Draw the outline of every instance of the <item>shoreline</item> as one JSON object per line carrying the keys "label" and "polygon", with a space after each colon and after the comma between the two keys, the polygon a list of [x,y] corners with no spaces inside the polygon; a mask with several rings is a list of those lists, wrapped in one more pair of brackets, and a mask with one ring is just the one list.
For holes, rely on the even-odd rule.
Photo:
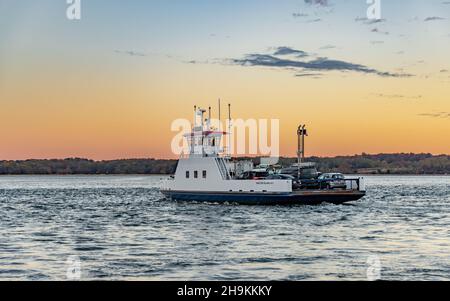
{"label": "shoreline", "polygon": [[[168,177],[173,174],[132,174],[134,173],[126,174],[79,174],[0,174],[0,178],[5,177],[16,177],[37,176],[48,177],[55,176],[62,177],[81,176],[92,177],[96,176],[111,177],[139,176],[143,177],[148,176],[148,177],[153,176]],[[400,176],[407,177],[430,176],[430,177],[435,176],[450,176],[450,174],[396,174],[390,173],[392,174],[371,174],[343,173],[344,175],[349,176],[373,177]]]}

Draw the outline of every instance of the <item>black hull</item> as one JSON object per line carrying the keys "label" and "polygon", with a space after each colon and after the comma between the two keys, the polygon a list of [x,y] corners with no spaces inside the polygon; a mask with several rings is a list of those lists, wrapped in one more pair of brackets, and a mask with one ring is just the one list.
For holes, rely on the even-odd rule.
{"label": "black hull", "polygon": [[246,205],[316,205],[324,203],[341,204],[359,200],[365,196],[365,192],[357,191],[331,191],[301,191],[290,193],[243,193],[207,192],[170,191],[161,191],[166,197],[175,201],[185,201],[219,203],[234,203]]}

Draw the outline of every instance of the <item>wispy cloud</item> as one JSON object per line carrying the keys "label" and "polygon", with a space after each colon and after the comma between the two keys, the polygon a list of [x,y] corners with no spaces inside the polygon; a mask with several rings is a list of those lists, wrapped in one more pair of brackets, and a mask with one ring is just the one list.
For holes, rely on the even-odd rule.
{"label": "wispy cloud", "polygon": [[446,119],[450,119],[450,112],[439,112],[437,113],[424,113],[418,114],[419,116],[424,117],[435,118]]}
{"label": "wispy cloud", "polygon": [[113,51],[118,54],[126,55],[130,56],[141,57],[146,57],[147,55],[147,54],[140,52],[132,51],[126,50],[128,51],[117,50]]}
{"label": "wispy cloud", "polygon": [[308,55],[309,54],[304,51],[300,50],[298,50],[288,47],[284,46],[280,47],[276,47],[275,49],[275,52],[272,54],[279,56],[290,55],[294,55],[298,57],[307,57]]}
{"label": "wispy cloud", "polygon": [[371,25],[376,24],[383,23],[387,21],[386,19],[369,19],[366,17],[357,17],[356,19],[355,17],[355,22],[360,22],[367,25]]}
{"label": "wispy cloud", "polygon": [[184,61],[184,63],[196,65],[201,64],[207,64],[214,63],[214,59],[213,61],[206,60],[202,61],[196,60],[192,60],[188,61]]}
{"label": "wispy cloud", "polygon": [[446,20],[444,19],[446,18],[435,16],[431,16],[433,17],[428,17],[424,19],[425,22],[434,21]]}
{"label": "wispy cloud", "polygon": [[375,93],[371,95],[373,95],[380,98],[406,100],[417,100],[422,98],[422,95],[411,95],[393,94],[387,94],[379,93]]}
{"label": "wispy cloud", "polygon": [[323,75],[320,73],[299,73],[294,76],[299,77],[306,77],[319,78]]}
{"label": "wispy cloud", "polygon": [[375,28],[371,30],[371,32],[385,35],[389,35],[389,32],[385,31],[382,31],[377,28]]}
{"label": "wispy cloud", "polygon": [[294,11],[292,14],[293,17],[299,19],[300,22],[305,23],[316,23],[326,21],[326,16],[334,11],[334,5],[328,0],[303,0],[303,8],[299,11]]}
{"label": "wispy cloud", "polygon": [[319,48],[321,50],[336,49],[337,47],[333,45],[326,45]]}
{"label": "wispy cloud", "polygon": [[309,5],[328,6],[330,5],[328,0],[304,0],[305,3]]}
{"label": "wispy cloud", "polygon": [[303,13],[294,13],[291,15],[295,18],[304,18],[309,16],[309,14]]}
{"label": "wispy cloud", "polygon": [[317,19],[312,19],[307,21],[307,23],[315,23],[320,22],[323,20],[320,18],[315,18]]}
{"label": "wispy cloud", "polygon": [[[251,67],[266,67],[290,70],[294,70],[301,74],[310,71],[340,71],[345,72],[349,71],[368,74],[372,74],[384,77],[408,77],[413,75],[380,71],[360,64],[357,64],[340,60],[319,57],[308,60],[301,60],[297,58],[286,58],[279,55],[280,46],[273,54],[247,54],[244,58],[234,59],[230,59],[226,61],[229,64]],[[281,47],[283,53],[287,52],[292,53],[298,52],[307,54],[305,53],[307,52],[286,47]]]}

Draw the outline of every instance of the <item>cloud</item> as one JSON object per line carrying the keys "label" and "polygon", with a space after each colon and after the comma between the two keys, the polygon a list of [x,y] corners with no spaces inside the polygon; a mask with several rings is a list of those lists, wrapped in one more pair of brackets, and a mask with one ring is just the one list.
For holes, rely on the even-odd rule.
{"label": "cloud", "polygon": [[305,4],[311,5],[326,6],[324,7],[329,6],[329,4],[328,0],[304,0]]}
{"label": "cloud", "polygon": [[388,94],[378,93],[374,93],[373,95],[380,98],[395,99],[403,99],[414,100],[421,99],[422,97],[422,95],[412,95],[412,96],[397,94]]}
{"label": "cloud", "polygon": [[301,18],[308,17],[309,15],[305,13],[294,13],[291,15],[295,18]]}
{"label": "cloud", "polygon": [[377,28],[375,28],[371,30],[371,32],[376,33],[382,34],[385,35],[389,35],[389,32],[385,31],[381,31]]}
{"label": "cloud", "polygon": [[305,51],[293,49],[293,48],[282,46],[283,47],[279,47],[275,48],[274,56],[275,55],[279,56],[290,55],[294,55],[298,57],[306,57],[309,55]]}
{"label": "cloud", "polygon": [[446,19],[441,17],[435,16],[431,16],[433,17],[428,17],[424,19],[425,22],[434,21],[444,20]]}
{"label": "cloud", "polygon": [[362,22],[363,24],[370,25],[382,23],[388,21],[385,19],[369,19],[366,17],[357,17],[356,19],[355,17],[355,22]]}
{"label": "cloud", "polygon": [[308,77],[315,78],[319,78],[323,75],[320,73],[299,73],[294,76],[299,77]]}
{"label": "cloud", "polygon": [[422,113],[417,115],[423,117],[435,118],[446,119],[450,119],[450,112],[440,112],[438,113]]}
{"label": "cloud", "polygon": [[329,0],[303,0],[302,10],[293,11],[292,16],[295,18],[299,19],[300,22],[305,23],[315,23],[324,21],[327,18],[321,18],[328,14],[331,14],[334,10],[334,4]]}
{"label": "cloud", "polygon": [[[363,65],[332,59],[320,57],[308,60],[309,61],[280,57],[278,50],[281,48],[276,48],[279,49],[272,54],[247,54],[244,58],[227,60],[227,63],[235,65],[250,67],[264,67],[277,68],[289,70],[295,70],[300,72],[299,75],[306,71],[338,71],[345,72],[349,71],[376,75],[384,77],[408,77],[413,75],[386,72],[380,71]],[[291,53],[296,50],[291,48],[283,47],[282,49],[287,48]],[[288,51],[286,50],[281,52],[284,53]],[[307,52],[301,51],[302,54]]]}
{"label": "cloud", "polygon": [[336,49],[337,47],[333,45],[326,45],[319,48],[321,50]]}
{"label": "cloud", "polygon": [[313,23],[320,22],[323,20],[320,18],[315,18],[317,19],[313,19],[306,21],[309,23]]}
{"label": "cloud", "polygon": [[118,54],[129,55],[129,56],[140,57],[145,57],[148,55],[146,54],[141,52],[131,51],[127,51],[115,50],[114,52]]}
{"label": "cloud", "polygon": [[184,61],[184,63],[195,65],[203,64],[207,64],[214,63],[209,61],[209,60],[202,61],[196,60],[191,60],[187,61]]}
{"label": "cloud", "polygon": [[211,33],[210,35],[209,33],[209,38],[224,38],[228,39],[232,37],[228,35],[222,36],[220,35],[215,33]]}

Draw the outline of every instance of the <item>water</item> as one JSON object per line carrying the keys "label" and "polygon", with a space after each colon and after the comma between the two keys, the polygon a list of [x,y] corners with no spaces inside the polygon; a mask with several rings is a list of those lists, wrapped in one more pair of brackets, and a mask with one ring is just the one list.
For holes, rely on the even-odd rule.
{"label": "water", "polygon": [[161,180],[161,176],[52,176],[46,177],[19,176],[15,177],[0,177],[0,280],[64,280],[80,277],[84,280],[365,280],[374,275],[387,280],[450,280],[450,177],[405,177],[401,176],[367,177],[368,196],[354,205],[338,206],[333,205],[276,207],[174,203],[163,199],[157,188]]}

